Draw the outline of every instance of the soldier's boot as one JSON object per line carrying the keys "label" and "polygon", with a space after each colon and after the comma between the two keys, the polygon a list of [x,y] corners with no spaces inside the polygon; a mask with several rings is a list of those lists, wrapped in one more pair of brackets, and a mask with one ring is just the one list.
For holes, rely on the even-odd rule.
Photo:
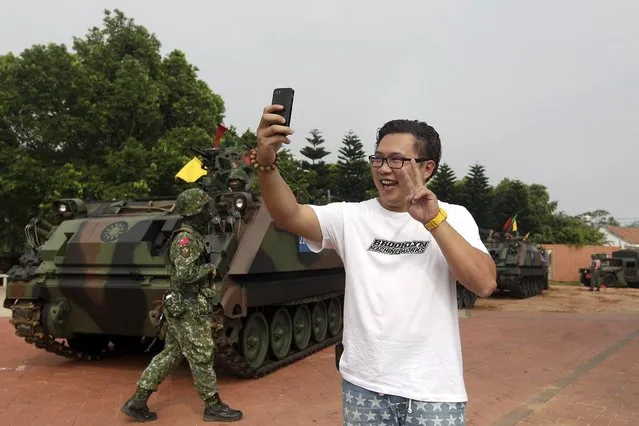
{"label": "soldier's boot", "polygon": [[152,391],[137,387],[135,394],[120,408],[122,412],[140,422],[144,422],[157,420],[157,414],[150,411],[147,402],[152,392]]}
{"label": "soldier's boot", "polygon": [[213,397],[207,400],[203,417],[204,421],[217,421],[228,422],[239,421],[242,417],[242,412],[231,408],[221,400],[217,392]]}

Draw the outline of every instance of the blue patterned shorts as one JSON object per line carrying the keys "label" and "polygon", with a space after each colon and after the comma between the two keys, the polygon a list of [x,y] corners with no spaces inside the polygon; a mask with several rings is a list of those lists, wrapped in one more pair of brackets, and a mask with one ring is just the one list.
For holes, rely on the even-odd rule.
{"label": "blue patterned shorts", "polygon": [[345,426],[356,425],[417,426],[448,425],[465,426],[465,402],[450,403],[442,402],[435,403],[411,400],[407,398],[390,395],[384,395],[364,389],[342,379],[343,419]]}

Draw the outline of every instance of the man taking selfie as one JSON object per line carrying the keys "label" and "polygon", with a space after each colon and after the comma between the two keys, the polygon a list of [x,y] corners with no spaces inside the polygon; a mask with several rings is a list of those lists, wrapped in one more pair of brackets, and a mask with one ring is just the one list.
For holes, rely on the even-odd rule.
{"label": "man taking selfie", "polygon": [[289,137],[293,132],[279,112],[283,107],[272,105],[265,108],[257,130],[257,143],[253,161],[257,163],[260,189],[264,202],[274,221],[280,228],[305,238],[311,250],[334,249],[344,262],[346,276],[343,341],[344,351],[338,364],[342,379],[343,423],[405,425],[431,424],[425,420],[447,420],[447,424],[464,425],[467,396],[464,382],[456,295],[456,280],[481,297],[488,297],[496,287],[496,266],[480,238],[477,225],[466,208],[441,201],[425,185],[435,174],[440,163],[441,147],[438,133],[424,121],[392,120],[378,131],[375,154],[370,157],[372,178],[380,196],[361,202],[341,202],[320,206],[299,204],[277,169],[276,154],[281,145],[290,143]]}

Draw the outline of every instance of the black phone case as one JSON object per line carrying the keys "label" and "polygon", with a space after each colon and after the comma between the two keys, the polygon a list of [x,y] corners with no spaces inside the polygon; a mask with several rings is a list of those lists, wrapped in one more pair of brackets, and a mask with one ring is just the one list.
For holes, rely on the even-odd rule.
{"label": "black phone case", "polygon": [[277,114],[283,116],[286,121],[285,126],[290,127],[292,112],[294,96],[294,89],[290,88],[276,88],[273,92],[272,104],[284,105],[284,109],[282,111],[278,111]]}

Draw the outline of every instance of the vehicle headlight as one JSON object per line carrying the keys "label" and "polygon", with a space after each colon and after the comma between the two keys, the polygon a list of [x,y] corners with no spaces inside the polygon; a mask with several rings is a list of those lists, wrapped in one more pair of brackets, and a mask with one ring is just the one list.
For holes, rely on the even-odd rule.
{"label": "vehicle headlight", "polygon": [[240,197],[235,199],[235,207],[240,210],[242,210],[243,209],[245,205],[245,201],[244,198]]}

